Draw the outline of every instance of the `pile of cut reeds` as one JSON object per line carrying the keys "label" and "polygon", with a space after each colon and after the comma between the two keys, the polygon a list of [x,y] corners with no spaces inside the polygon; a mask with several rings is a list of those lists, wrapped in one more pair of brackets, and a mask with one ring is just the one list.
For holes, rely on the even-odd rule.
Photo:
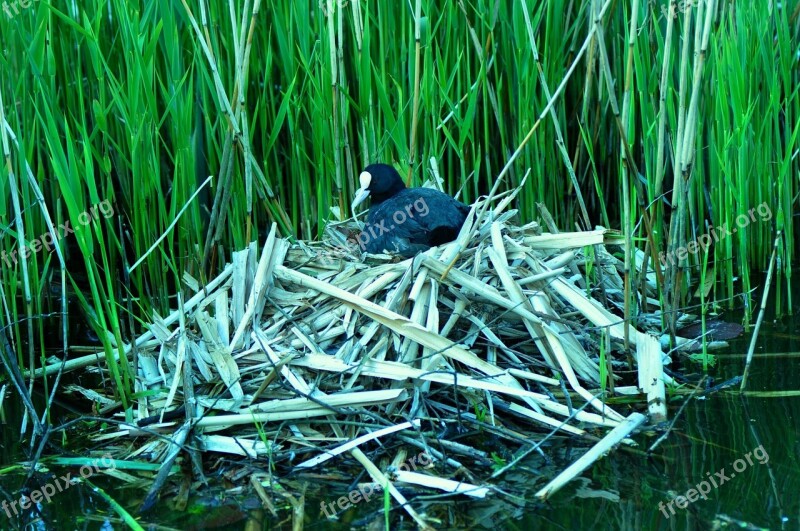
{"label": "pile of cut reeds", "polygon": [[[649,413],[651,423],[665,420],[663,355],[657,338],[626,325],[618,316],[623,305],[622,263],[605,248],[625,243],[619,235],[606,229],[575,233],[543,233],[539,224],[514,225],[515,212],[506,210],[516,194],[509,192],[475,204],[457,240],[404,261],[388,256],[363,255],[345,243],[355,227],[346,223],[329,226],[326,242],[293,243],[277,237],[274,225],[262,249],[253,244],[234,255],[221,274],[203,287],[187,274],[183,283],[195,294],[167,318],[153,320],[147,332],[125,348],[138,373],[135,422],[96,437],[109,442],[124,437],[147,438],[134,453],[163,463],[162,471],[170,470],[181,449],[192,448],[197,473],[202,473],[199,450],[269,461],[277,476],[325,468],[348,452],[423,527],[427,523],[393,484],[401,481],[440,491],[482,497],[492,491],[489,483],[558,432],[595,445],[587,454],[538,493],[544,499],[617,443],[634,444],[627,436],[648,418],[634,409]],[[489,431],[511,448],[515,458],[499,470],[486,448],[459,435],[473,429]],[[424,451],[434,463],[425,468],[387,472],[374,464],[384,457],[401,464],[410,446]],[[611,395],[630,395],[624,414],[603,402]],[[152,486],[151,499],[167,477],[164,471]],[[586,429],[606,434],[600,441]]]}

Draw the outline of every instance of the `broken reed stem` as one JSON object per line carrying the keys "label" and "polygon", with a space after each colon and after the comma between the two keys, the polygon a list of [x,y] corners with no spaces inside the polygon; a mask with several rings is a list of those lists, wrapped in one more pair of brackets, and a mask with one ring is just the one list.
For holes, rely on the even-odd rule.
{"label": "broken reed stem", "polygon": [[[647,198],[653,202],[654,216],[660,226],[664,225],[663,219],[664,211],[660,201],[665,173],[665,157],[668,83],[672,54],[672,39],[676,16],[677,0],[670,0],[663,54],[661,76],[659,84],[658,123],[655,183],[652,197]],[[659,295],[662,305],[667,305],[669,300],[669,285],[659,285]],[[658,256],[665,236],[660,233],[660,238],[655,242],[659,247],[647,249],[654,257]],[[674,326],[669,326],[670,338],[670,345],[675,343]],[[663,312],[661,322],[662,327],[668,326]],[[646,275],[642,275],[642,282],[646,281]],[[645,256],[646,263],[649,256]]]}
{"label": "broken reed stem", "polygon": [[[633,48],[635,44],[638,10],[639,2],[633,1],[632,5],[625,71],[625,76],[623,92],[622,121],[622,128],[620,132],[620,149],[621,153],[620,174],[622,189],[623,204],[622,221],[626,244],[624,251],[624,316],[625,322],[629,323],[633,312],[637,312],[636,305],[631,309],[632,299],[631,286],[636,284],[632,277],[634,273],[633,260],[634,247],[632,218],[630,204],[629,176],[625,145],[628,141],[628,119],[631,103],[630,94],[632,79]],[[624,348],[627,353],[629,346],[629,326],[625,326]],[[601,52],[605,58],[604,42],[600,41]],[[610,98],[615,97],[610,86],[609,88]],[[597,24],[602,25],[602,21],[598,19]],[[639,178],[635,174],[634,179]],[[605,72],[610,75],[610,71]]]}
{"label": "broken reed stem", "polygon": [[[647,239],[651,247],[655,248],[651,217],[648,211],[646,200],[647,195],[641,181],[641,173],[635,161],[630,143],[627,139],[621,118],[616,96],[613,90],[611,71],[607,50],[604,39],[604,32],[601,25],[598,30],[598,40],[601,58],[601,64],[605,70],[609,93],[609,101],[622,141],[622,147],[625,153],[624,159],[627,163],[628,169],[634,176],[631,180],[634,184],[636,191],[636,197]],[[657,261],[654,256],[653,268],[659,284],[663,283],[662,273]]]}
{"label": "broken reed stem", "polygon": [[[682,152],[680,148],[685,129],[686,115],[686,98],[690,40],[689,35],[693,10],[684,10],[681,56],[679,67],[678,114],[678,125],[673,146],[673,193],[670,204],[675,207],[677,202],[682,196],[682,181],[680,171],[682,164]],[[671,315],[673,310],[679,306],[678,295],[678,267],[670,260],[666,267],[667,271],[668,284],[665,288],[667,292],[667,313],[669,317],[668,324],[672,341],[674,342],[676,321]],[[672,253],[683,244],[680,238],[680,215],[673,215],[670,221],[667,237],[667,253]]]}
{"label": "broken reed stem", "polygon": [[412,122],[409,144],[409,165],[405,185],[410,186],[413,169],[415,163],[416,141],[416,136],[419,118],[421,72],[421,18],[422,0],[416,0],[416,6],[414,15],[415,23],[415,62],[414,85],[413,107]]}
{"label": "broken reed stem", "polygon": [[[337,37],[338,41],[337,53],[339,78],[338,82],[340,99],[339,104],[339,112],[338,117],[341,121],[342,149],[344,153],[344,176],[341,185],[341,193],[345,198],[348,197],[348,182],[351,182],[352,177],[358,174],[358,169],[354,166],[350,141],[350,132],[347,126],[347,120],[349,100],[349,89],[346,82],[346,71],[344,59],[345,42],[344,41],[345,34],[344,21],[344,5],[337,10],[338,33]],[[311,223],[309,219],[309,225],[308,232],[311,233]],[[345,204],[349,201],[344,200]],[[345,212],[343,209],[339,212]],[[352,2],[356,4],[359,2]]]}
{"label": "broken reed stem", "polygon": [[[640,173],[625,133],[626,129],[622,123],[621,115],[616,96],[614,92],[613,79],[604,38],[604,30],[601,22],[603,17],[597,17],[595,27],[600,55],[600,62],[607,85],[609,101],[620,135],[624,156],[623,161],[627,162],[628,169],[633,175],[632,181],[636,190],[636,197],[643,223],[645,235],[651,248],[656,248],[651,220],[645,201],[646,193],[640,180]],[[663,286],[663,279],[659,264],[654,255],[653,260],[653,267],[658,284]],[[626,320],[625,348],[628,349],[628,339],[627,328],[630,322]],[[630,297],[626,295],[625,303],[627,306]],[[626,293],[630,294],[630,285],[628,285]],[[625,193],[626,201],[629,195]],[[628,181],[624,179],[623,184]]]}
{"label": "broken reed stem", "polygon": [[340,212],[345,212],[346,204],[342,185],[341,150],[339,139],[340,135],[339,124],[340,101],[338,87],[338,79],[339,71],[336,53],[337,47],[335,37],[336,33],[334,27],[334,16],[339,10],[334,11],[334,6],[338,7],[338,3],[331,0],[327,0],[327,23],[330,66],[332,107],[333,113],[332,119],[333,123],[333,145],[332,147],[335,171],[334,180],[338,197]]}
{"label": "broken reed stem", "polygon": [[[656,208],[658,213],[660,210],[660,202],[658,199],[662,192],[665,161],[664,163],[666,121],[667,117],[667,107],[666,109],[669,72],[672,56],[671,50],[672,46],[672,38],[674,26],[674,19],[676,18],[677,0],[671,0],[670,2],[663,53],[661,75],[659,87],[659,116],[657,146],[657,161],[655,177],[656,181],[653,197],[649,199],[656,202]],[[657,255],[657,249],[652,252]],[[657,219],[662,219],[657,214]]]}
{"label": "broken reed stem", "polygon": [[746,387],[750,366],[752,361],[759,332],[764,316],[768,299],[776,258],[777,250],[780,242],[781,230],[778,230],[774,242],[764,289],[758,316],[751,340],[747,355],[745,367],[740,388],[740,393],[743,393]]}
{"label": "broken reed stem", "polygon": [[[696,7],[697,13],[694,38],[695,54],[692,74],[693,80],[691,96],[688,112],[685,116],[684,129],[680,131],[676,142],[675,181],[675,191],[672,204],[677,206],[678,210],[670,225],[670,247],[668,252],[672,253],[682,247],[689,222],[688,215],[689,192],[693,171],[695,134],[696,136],[701,82],[703,78],[703,68],[705,61],[714,13],[714,0],[706,0],[698,3]],[[689,274],[688,259],[686,255],[682,260],[678,259],[677,264],[667,266],[674,271],[671,276],[672,283],[671,288],[672,295],[669,307],[671,319],[670,328],[674,329],[676,316],[675,311],[680,304],[679,298],[680,294],[679,285],[683,283],[682,275],[685,270]],[[681,69],[682,82],[688,69],[688,20],[685,20],[684,46]],[[681,85],[681,104],[683,104],[685,96]],[[692,10],[687,10],[686,17],[689,18]],[[708,3],[708,10],[703,9]]]}

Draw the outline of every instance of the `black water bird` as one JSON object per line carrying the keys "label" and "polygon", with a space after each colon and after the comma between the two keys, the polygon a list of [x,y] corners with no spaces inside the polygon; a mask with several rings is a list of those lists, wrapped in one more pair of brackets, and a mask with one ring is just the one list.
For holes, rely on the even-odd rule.
{"label": "black water bird", "polygon": [[408,257],[427,250],[431,247],[452,241],[456,238],[469,212],[469,207],[441,192],[428,188],[406,188],[398,172],[391,166],[384,164],[374,164],[366,167],[360,175],[360,187],[352,204],[353,209],[369,197],[371,204],[365,228],[357,238],[358,246],[370,253],[380,253],[386,251]]}

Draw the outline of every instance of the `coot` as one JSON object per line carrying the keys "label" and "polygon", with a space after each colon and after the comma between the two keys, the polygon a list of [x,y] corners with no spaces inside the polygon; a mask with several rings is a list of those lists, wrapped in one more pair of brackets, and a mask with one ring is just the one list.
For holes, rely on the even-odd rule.
{"label": "coot", "polygon": [[398,172],[391,166],[384,164],[374,164],[366,167],[360,176],[361,189],[357,193],[352,205],[353,209],[369,197],[371,204],[365,228],[357,238],[360,248],[370,253],[392,252],[407,257],[411,257],[434,246],[449,242],[456,238],[470,210],[468,206],[437,190],[426,188],[406,188]]}

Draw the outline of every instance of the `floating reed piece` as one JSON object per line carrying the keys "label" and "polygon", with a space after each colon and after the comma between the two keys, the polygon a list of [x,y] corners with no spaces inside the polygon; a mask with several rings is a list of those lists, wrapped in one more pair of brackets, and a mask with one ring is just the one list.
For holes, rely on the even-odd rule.
{"label": "floating reed piece", "polygon": [[[495,433],[510,445],[529,451],[557,432],[595,444],[597,456],[619,443],[633,445],[628,435],[645,421],[644,415],[614,409],[605,402],[611,379],[615,395],[641,396],[640,409],[652,423],[666,420],[664,360],[658,338],[625,324],[618,316],[624,308],[622,262],[606,248],[625,244],[620,234],[602,229],[577,233],[543,234],[539,224],[515,225],[516,211],[506,211],[516,191],[476,202],[457,240],[404,261],[385,255],[362,256],[358,247],[346,244],[358,228],[351,223],[330,224],[324,243],[291,242],[277,237],[275,225],[260,251],[255,243],[232,256],[232,263],[203,288],[186,274],[185,289],[195,292],[174,314],[153,320],[148,331],[134,342],[138,353],[137,398],[133,423],[96,436],[105,442],[123,437],[148,438],[134,455],[149,455],[171,467],[177,446],[174,436],[187,441],[187,428],[201,450],[274,461],[279,473],[317,473],[346,454],[356,458],[378,485],[398,481],[456,495],[486,496],[492,462],[484,448],[469,446],[470,439],[449,442],[447,434],[468,425]],[[396,475],[377,466],[378,458],[394,459],[410,445],[426,451],[435,465]],[[420,525],[427,525],[392,485],[388,491]],[[471,469],[469,483],[452,480],[456,468]],[[541,496],[549,496],[570,477],[562,475]],[[608,432],[603,441],[587,434],[587,428]],[[569,468],[579,474],[592,460]],[[630,354],[622,351],[626,334],[632,347]],[[630,358],[637,360],[637,373],[628,370]],[[603,307],[595,295],[602,292],[609,307]],[[133,344],[123,350],[132,359]],[[655,284],[646,287],[655,299]],[[601,342],[605,357],[601,370]]]}

